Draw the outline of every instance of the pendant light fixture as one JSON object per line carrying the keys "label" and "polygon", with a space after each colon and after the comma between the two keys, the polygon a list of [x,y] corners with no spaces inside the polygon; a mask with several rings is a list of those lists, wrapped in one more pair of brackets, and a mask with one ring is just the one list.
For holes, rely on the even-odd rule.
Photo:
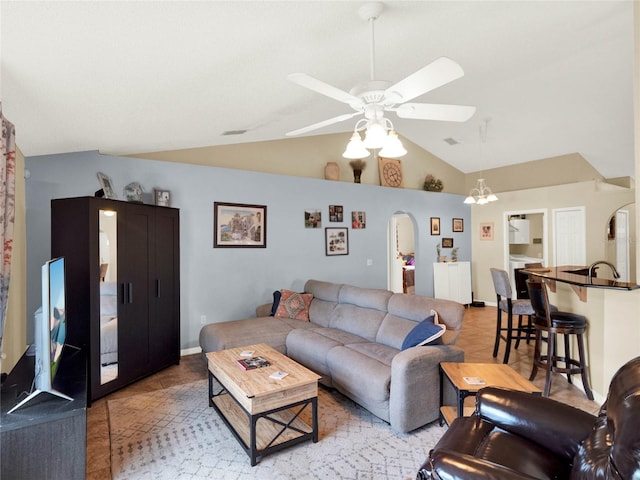
{"label": "pendant light fixture", "polygon": [[[465,204],[475,204],[482,205],[499,200],[498,198],[486,184],[484,178],[479,178],[476,185],[470,192],[464,201]],[[482,148],[482,144],[486,142],[488,126],[490,119],[485,119],[484,132],[481,124],[479,128],[480,152],[481,164],[483,161]]]}

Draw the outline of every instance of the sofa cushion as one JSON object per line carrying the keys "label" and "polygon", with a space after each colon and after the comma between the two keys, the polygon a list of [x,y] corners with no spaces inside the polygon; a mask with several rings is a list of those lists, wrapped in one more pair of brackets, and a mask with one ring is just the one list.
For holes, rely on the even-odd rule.
{"label": "sofa cushion", "polygon": [[279,303],[275,313],[275,317],[284,318],[292,318],[300,320],[309,320],[309,307],[314,295],[307,293],[299,293],[284,289],[282,289]]}
{"label": "sofa cushion", "polygon": [[293,319],[282,319],[268,316],[262,317],[208,324],[200,330],[199,343],[203,352],[221,351],[225,349],[260,343],[266,343],[282,353],[285,353],[285,340],[289,331],[311,325],[307,322]]}
{"label": "sofa cushion", "polygon": [[330,371],[327,365],[326,358],[328,351],[337,346],[342,345],[346,337],[340,338],[340,337],[348,334],[336,330],[323,328],[312,328],[308,329],[297,329],[290,332],[286,339],[286,348],[287,356],[317,373],[330,378]]}
{"label": "sofa cushion", "polygon": [[412,329],[405,338],[402,345],[402,350],[417,346],[441,344],[441,338],[444,333],[446,328],[442,325],[437,324],[436,315],[430,315]]}
{"label": "sofa cushion", "polygon": [[327,363],[331,372],[332,382],[335,388],[386,421],[389,421],[389,405],[391,374],[391,368],[388,362],[390,355],[384,353],[377,358],[372,354],[374,350],[367,350],[367,346],[377,350],[386,349],[389,354],[397,354],[397,350],[382,345],[371,343],[340,346],[331,349],[327,356]]}

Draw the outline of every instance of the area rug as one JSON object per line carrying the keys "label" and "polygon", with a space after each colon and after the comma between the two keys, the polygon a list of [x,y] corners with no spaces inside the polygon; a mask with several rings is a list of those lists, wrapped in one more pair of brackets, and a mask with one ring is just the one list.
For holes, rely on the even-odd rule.
{"label": "area rug", "polygon": [[317,443],[305,442],[261,458],[255,467],[250,466],[249,458],[213,408],[209,408],[207,399],[208,385],[207,379],[123,399],[108,400],[111,443],[111,467],[113,480],[140,479],[196,480],[201,479],[244,479],[253,477],[267,480],[286,479],[347,479],[352,480],[413,479],[428,453],[445,431],[436,422],[406,434],[395,434],[387,424],[339,393],[320,388],[318,405],[319,439]]}

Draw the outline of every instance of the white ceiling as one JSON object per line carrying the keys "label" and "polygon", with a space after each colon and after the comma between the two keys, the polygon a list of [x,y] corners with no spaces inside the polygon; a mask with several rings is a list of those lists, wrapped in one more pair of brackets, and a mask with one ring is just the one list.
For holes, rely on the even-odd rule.
{"label": "white ceiling", "polygon": [[[18,145],[26,156],[97,149],[105,153],[122,154],[279,139],[289,131],[351,111],[348,106],[286,81],[288,73],[303,72],[345,90],[369,78],[369,25],[356,13],[362,2],[275,1],[143,2],[88,1],[72,2],[1,2],[1,92],[3,114],[16,125]],[[418,102],[477,105],[477,113],[463,124],[391,118],[400,134],[466,173],[579,151],[604,177],[633,176],[633,18],[631,1],[496,1],[386,1],[384,12],[376,22],[376,78],[397,82],[440,56],[451,57],[464,68],[466,76],[414,100]],[[313,132],[317,134],[345,132],[345,145],[357,118]],[[486,141],[480,141],[479,128],[490,117]],[[249,129],[242,136],[222,136],[223,131]],[[461,143],[451,146],[445,139],[454,138]]]}

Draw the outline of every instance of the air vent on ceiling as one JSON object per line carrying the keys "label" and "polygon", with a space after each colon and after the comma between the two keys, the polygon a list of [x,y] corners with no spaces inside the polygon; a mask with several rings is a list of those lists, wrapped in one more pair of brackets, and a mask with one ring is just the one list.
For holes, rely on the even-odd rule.
{"label": "air vent on ceiling", "polygon": [[224,131],[222,134],[222,136],[238,135],[241,135],[247,132],[247,130],[246,129],[243,129],[239,130],[234,130]]}
{"label": "air vent on ceiling", "polygon": [[450,145],[456,145],[460,143],[460,142],[451,137],[447,137],[449,138],[445,138],[444,141]]}

